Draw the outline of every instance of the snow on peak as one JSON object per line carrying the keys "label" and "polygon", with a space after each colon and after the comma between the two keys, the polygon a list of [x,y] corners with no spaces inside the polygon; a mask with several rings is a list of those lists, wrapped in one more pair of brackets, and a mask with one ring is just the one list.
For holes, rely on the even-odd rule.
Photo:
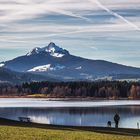
{"label": "snow on peak", "polygon": [[52,64],[47,64],[45,65],[38,66],[31,68],[33,69],[28,70],[28,72],[44,72],[49,71],[52,70],[50,71],[55,70],[60,70],[65,68],[66,67],[58,64],[55,66],[50,65]]}
{"label": "snow on peak", "polygon": [[6,64],[2,63],[1,62],[0,67],[2,67]]}
{"label": "snow on peak", "polygon": [[82,66],[80,66],[78,67],[74,68],[78,70],[82,69]]}
{"label": "snow on peak", "polygon": [[57,51],[62,51],[60,50],[62,49],[57,46],[52,42],[48,45],[49,46],[44,47],[44,49],[46,52],[55,53]]}
{"label": "snow on peak", "polygon": [[45,46],[46,49],[55,51],[57,49],[61,49],[59,47],[54,44],[56,43],[50,42],[46,48]]}
{"label": "snow on peak", "polygon": [[27,53],[27,57],[28,56],[35,54],[38,54],[43,52],[48,53],[52,56],[55,57],[64,57],[62,56],[66,55],[70,53],[66,50],[57,46],[58,45],[54,45],[56,44],[52,42],[50,43],[49,44],[49,45],[45,47],[41,48],[38,47],[33,49],[31,52]]}
{"label": "snow on peak", "polygon": [[31,50],[33,51],[28,52],[27,55],[28,56],[35,54],[37,54],[41,52],[43,50],[41,48],[37,47],[33,49]]}
{"label": "snow on peak", "polygon": [[55,43],[51,42],[49,45],[41,49],[44,49],[44,51],[49,52],[51,56],[58,57],[62,57],[67,54],[69,54],[69,52],[68,51],[64,49],[59,47],[60,46],[55,45]]}
{"label": "snow on peak", "polygon": [[38,66],[33,68],[27,71],[30,72],[42,72],[50,70],[51,64],[47,64],[47,65]]}

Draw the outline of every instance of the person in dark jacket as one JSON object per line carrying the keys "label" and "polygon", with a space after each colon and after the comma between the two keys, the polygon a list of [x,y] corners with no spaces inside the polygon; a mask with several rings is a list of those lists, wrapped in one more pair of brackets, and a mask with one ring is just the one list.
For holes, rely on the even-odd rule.
{"label": "person in dark jacket", "polygon": [[115,128],[118,128],[118,125],[120,120],[120,116],[116,113],[114,117],[115,124]]}

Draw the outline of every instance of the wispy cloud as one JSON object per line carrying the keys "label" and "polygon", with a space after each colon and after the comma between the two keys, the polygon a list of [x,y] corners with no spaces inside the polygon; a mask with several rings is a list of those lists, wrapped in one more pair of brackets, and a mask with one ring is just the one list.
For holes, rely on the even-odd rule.
{"label": "wispy cloud", "polygon": [[110,14],[115,16],[116,17],[120,19],[132,27],[137,30],[140,30],[140,28],[138,26],[131,22],[127,20],[127,19],[120,15],[115,12],[113,12],[113,11],[109,9],[105,6],[98,0],[88,0],[91,1],[93,3],[95,3],[101,8]]}
{"label": "wispy cloud", "polygon": [[71,11],[65,9],[63,6],[61,8],[61,1],[59,2],[60,4],[58,5],[55,4],[54,6],[51,2],[52,1],[40,1],[40,2],[29,0],[30,1],[23,0],[19,2],[21,3],[17,3],[16,1],[11,1],[13,2],[11,6],[11,3],[0,1],[0,10],[3,11],[3,15],[0,18],[1,22],[5,22],[16,21],[20,20],[33,18],[41,15],[42,14],[50,15],[52,13],[60,14],[72,17],[79,18],[83,20],[89,21],[89,19],[83,16],[76,14]]}
{"label": "wispy cloud", "polygon": [[98,48],[94,46],[89,47],[94,50],[98,50]]}

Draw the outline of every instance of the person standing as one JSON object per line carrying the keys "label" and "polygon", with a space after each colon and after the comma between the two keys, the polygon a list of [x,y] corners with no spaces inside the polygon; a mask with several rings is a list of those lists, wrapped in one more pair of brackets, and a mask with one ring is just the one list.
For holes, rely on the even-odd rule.
{"label": "person standing", "polygon": [[115,128],[118,128],[118,125],[120,120],[120,116],[116,113],[114,117],[115,124]]}

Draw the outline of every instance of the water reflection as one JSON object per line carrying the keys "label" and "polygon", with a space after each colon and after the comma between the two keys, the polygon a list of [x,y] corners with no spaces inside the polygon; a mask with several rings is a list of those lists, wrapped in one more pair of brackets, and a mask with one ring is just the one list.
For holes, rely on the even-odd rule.
{"label": "water reflection", "polygon": [[18,117],[30,117],[33,122],[49,124],[68,125],[87,126],[106,126],[107,122],[109,120],[113,122],[113,117],[116,112],[119,113],[119,114],[121,118],[120,123],[120,127],[133,128],[137,128],[137,122],[139,122],[140,124],[140,106],[134,106],[130,105],[132,106],[116,106],[102,107],[82,108],[72,108],[68,107],[62,108],[0,108],[0,117],[2,117],[14,120],[18,120]]}

